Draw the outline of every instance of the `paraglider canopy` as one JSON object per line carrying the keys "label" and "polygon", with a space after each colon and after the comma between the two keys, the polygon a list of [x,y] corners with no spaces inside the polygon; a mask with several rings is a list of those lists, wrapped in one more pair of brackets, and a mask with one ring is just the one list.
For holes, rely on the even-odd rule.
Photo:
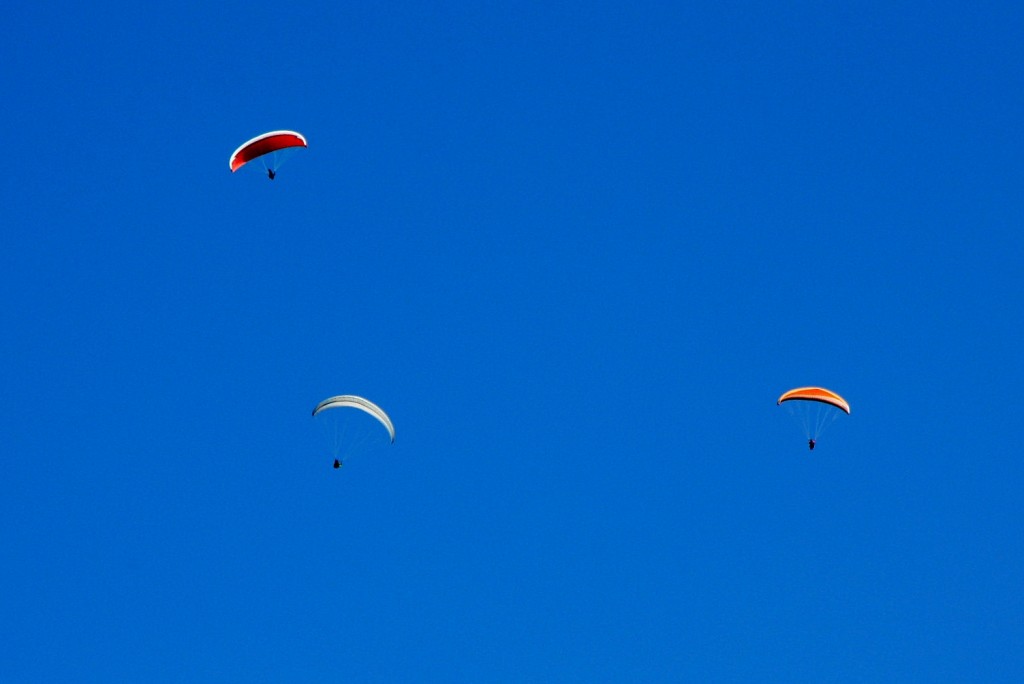
{"label": "paraglider canopy", "polygon": [[781,395],[777,403],[778,406],[787,401],[799,400],[819,402],[832,405],[840,409],[850,415],[850,407],[847,401],[837,394],[824,388],[818,387],[802,387],[790,390]]}
{"label": "paraglider canopy", "polygon": [[231,172],[235,172],[248,162],[261,156],[289,148],[300,147],[308,147],[305,137],[294,131],[281,130],[265,133],[255,137],[242,144],[229,158],[229,165]]}
{"label": "paraglider canopy", "polygon": [[311,415],[315,417],[323,411],[338,408],[355,408],[363,411],[374,417],[385,427],[389,434],[391,443],[395,441],[395,430],[391,420],[381,408],[369,400],[353,395],[338,395],[324,400],[316,406]]}

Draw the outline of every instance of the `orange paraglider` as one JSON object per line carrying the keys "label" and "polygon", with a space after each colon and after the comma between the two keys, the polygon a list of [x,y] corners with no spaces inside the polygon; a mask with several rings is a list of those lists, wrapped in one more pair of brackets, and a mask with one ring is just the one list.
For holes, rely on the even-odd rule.
{"label": "orange paraglider", "polygon": [[813,451],[822,432],[834,421],[840,412],[850,415],[850,405],[844,398],[832,391],[821,387],[801,387],[784,392],[777,401],[777,406],[785,403],[791,414],[803,427],[809,450]]}

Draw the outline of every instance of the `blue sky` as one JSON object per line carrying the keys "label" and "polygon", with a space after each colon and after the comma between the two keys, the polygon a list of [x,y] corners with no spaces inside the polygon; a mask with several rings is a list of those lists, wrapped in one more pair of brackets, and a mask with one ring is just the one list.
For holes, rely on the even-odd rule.
{"label": "blue sky", "polygon": [[[1018,681],[1024,676],[1019,413],[1022,266],[1022,10],[1018,3],[860,3],[855,7],[751,3],[394,3],[387,6],[257,2],[32,5],[9,8],[0,29],[5,161],[0,193],[0,352],[4,361],[2,403],[0,679],[7,681]],[[335,471],[309,412],[324,396],[363,394],[388,410],[398,430],[395,445]],[[775,398],[804,383],[831,387],[853,405],[812,452]],[[229,174],[226,158],[244,139],[285,127],[309,138],[271,184],[256,167]]]}

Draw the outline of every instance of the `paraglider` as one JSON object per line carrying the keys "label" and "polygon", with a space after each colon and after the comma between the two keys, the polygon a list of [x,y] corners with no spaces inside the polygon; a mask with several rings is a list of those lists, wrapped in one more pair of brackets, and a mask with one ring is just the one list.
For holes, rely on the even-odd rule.
{"label": "paraglider", "polygon": [[274,180],[278,169],[284,159],[284,153],[294,148],[308,147],[305,137],[296,131],[280,130],[262,134],[247,141],[232,153],[229,159],[229,166],[232,173],[254,159],[260,158],[263,163],[269,179]]}
{"label": "paraglider", "polygon": [[326,399],[318,404],[311,414],[323,427],[334,457],[333,469],[338,469],[344,466],[344,459],[354,454],[365,452],[382,443],[380,428],[384,428],[392,445],[395,440],[395,428],[390,418],[379,406],[364,398],[353,395],[337,395]]}
{"label": "paraglider", "polygon": [[785,403],[787,408],[804,430],[809,450],[813,451],[822,432],[842,413],[850,415],[850,407],[847,401],[831,390],[819,387],[801,387],[784,392],[777,401],[777,406]]}

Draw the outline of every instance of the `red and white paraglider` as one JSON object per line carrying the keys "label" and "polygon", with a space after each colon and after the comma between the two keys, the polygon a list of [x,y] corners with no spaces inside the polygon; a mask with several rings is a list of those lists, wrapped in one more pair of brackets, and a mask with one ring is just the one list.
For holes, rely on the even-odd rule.
{"label": "red and white paraglider", "polygon": [[235,172],[249,162],[258,158],[262,161],[269,179],[273,180],[286,152],[301,147],[308,147],[305,137],[298,132],[285,130],[279,130],[262,134],[247,141],[234,151],[229,160],[229,165],[231,172]]}

